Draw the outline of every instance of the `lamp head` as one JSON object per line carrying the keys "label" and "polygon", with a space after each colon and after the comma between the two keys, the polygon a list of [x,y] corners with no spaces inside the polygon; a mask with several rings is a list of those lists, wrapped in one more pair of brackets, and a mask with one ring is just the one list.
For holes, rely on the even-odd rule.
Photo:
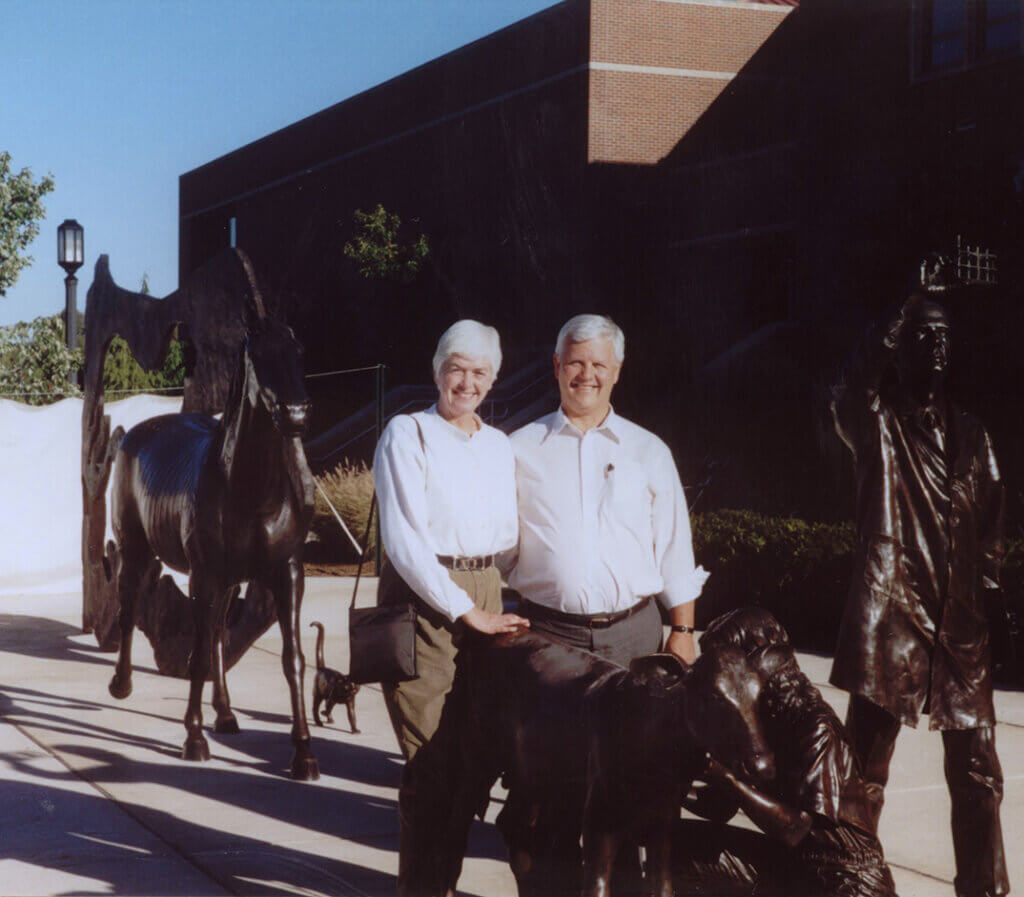
{"label": "lamp head", "polygon": [[84,262],[84,229],[75,219],[66,219],[57,229],[58,264],[71,276]]}

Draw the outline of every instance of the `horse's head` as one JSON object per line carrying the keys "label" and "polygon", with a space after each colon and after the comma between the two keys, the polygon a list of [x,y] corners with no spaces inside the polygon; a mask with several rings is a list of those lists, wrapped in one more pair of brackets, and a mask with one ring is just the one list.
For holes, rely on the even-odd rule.
{"label": "horse's head", "polygon": [[773,755],[765,740],[757,708],[764,677],[740,649],[730,646],[722,646],[703,654],[689,667],[671,655],[660,654],[637,659],[630,667],[635,677],[658,677],[665,687],[678,691],[682,712],[680,736],[697,745],[746,781],[763,782],[774,779],[775,769]]}
{"label": "horse's head", "polygon": [[302,435],[306,430],[311,403],[305,387],[302,359],[303,349],[290,327],[270,318],[261,318],[250,328],[245,343],[245,385],[248,402],[254,407],[259,403],[267,410],[279,432],[286,437]]}

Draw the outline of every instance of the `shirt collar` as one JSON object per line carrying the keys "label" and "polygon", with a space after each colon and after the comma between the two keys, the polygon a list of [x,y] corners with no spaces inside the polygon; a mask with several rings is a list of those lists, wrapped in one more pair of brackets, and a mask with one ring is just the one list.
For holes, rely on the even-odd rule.
{"label": "shirt collar", "polygon": [[[551,435],[562,433],[567,430],[574,435],[580,436],[585,435],[573,424],[569,420],[560,406],[550,418],[547,432],[544,437],[545,441]],[[611,407],[603,422],[591,431],[600,432],[617,443],[621,441],[621,420]]]}
{"label": "shirt collar", "polygon": [[474,413],[474,419],[478,426],[476,433],[472,434],[468,434],[445,419],[439,414],[436,403],[425,410],[424,414],[432,416],[435,420],[453,436],[467,442],[483,431],[484,425],[482,419],[478,415]]}

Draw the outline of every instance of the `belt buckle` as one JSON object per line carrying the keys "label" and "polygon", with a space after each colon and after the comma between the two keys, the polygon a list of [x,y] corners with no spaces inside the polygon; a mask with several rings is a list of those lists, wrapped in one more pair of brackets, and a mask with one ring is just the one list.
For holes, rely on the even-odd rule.
{"label": "belt buckle", "polygon": [[612,615],[601,615],[601,616],[593,618],[589,621],[589,629],[601,629],[610,627],[613,624]]}

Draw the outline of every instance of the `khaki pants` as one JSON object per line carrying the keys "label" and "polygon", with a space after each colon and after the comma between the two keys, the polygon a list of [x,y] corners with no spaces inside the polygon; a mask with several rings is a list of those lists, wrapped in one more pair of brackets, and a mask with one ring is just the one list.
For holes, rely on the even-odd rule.
{"label": "khaki pants", "polygon": [[[384,698],[399,745],[406,760],[411,759],[419,748],[432,737],[437,728],[446,696],[451,689],[462,624],[449,622],[446,617],[425,605],[405,583],[390,564],[385,564],[381,572],[377,600],[378,606],[410,601],[417,609],[416,640],[417,678],[404,682],[383,684]],[[495,567],[477,571],[449,571],[450,578],[468,594],[478,608],[493,613],[502,613],[501,578]]]}

